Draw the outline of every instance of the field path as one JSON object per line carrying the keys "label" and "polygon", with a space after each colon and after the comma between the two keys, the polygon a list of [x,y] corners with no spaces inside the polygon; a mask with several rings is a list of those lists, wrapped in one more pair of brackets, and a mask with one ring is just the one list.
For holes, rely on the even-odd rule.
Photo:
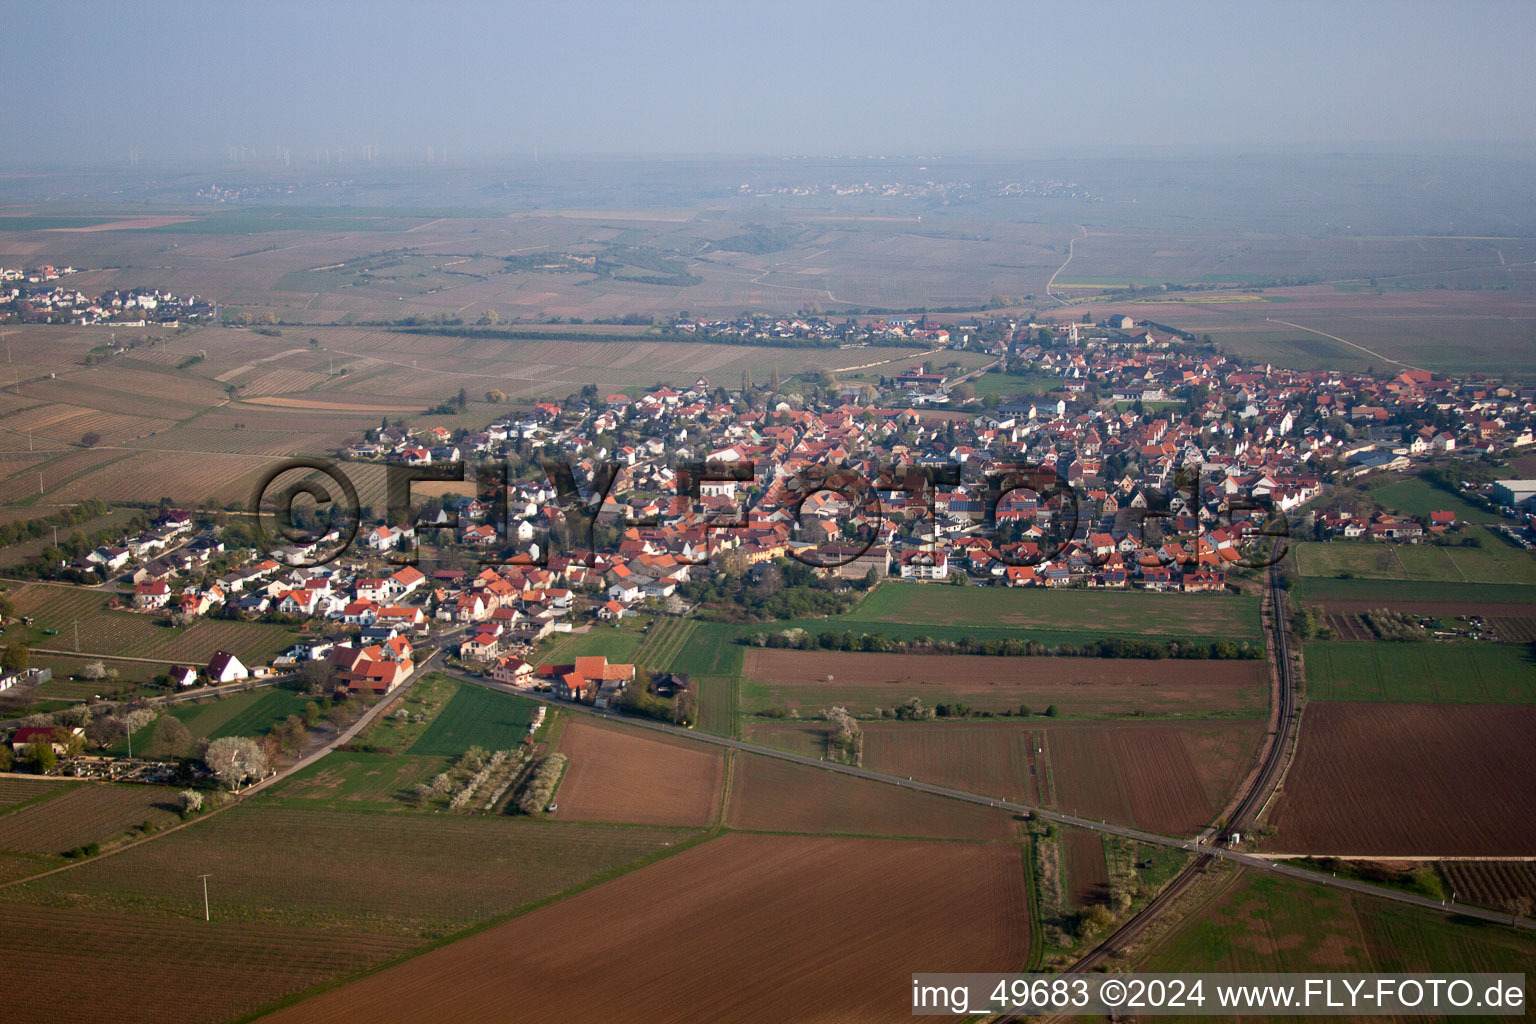
{"label": "field path", "polygon": [[1429,372],[1420,367],[1392,358],[1360,345],[1337,336],[1298,324],[1266,317],[1266,321],[1292,327],[1336,341],[1376,358],[1408,369]]}
{"label": "field path", "polygon": [[[1076,238],[1069,239],[1069,250],[1066,260],[1060,265],[1047,282],[1045,290],[1047,297],[1059,302],[1064,306],[1071,305],[1068,301],[1055,296],[1051,290],[1055,280],[1059,275],[1070,263],[1075,253],[1075,244]],[[1082,233],[1082,237],[1087,237],[1086,228],[1080,225],[1078,230]]]}

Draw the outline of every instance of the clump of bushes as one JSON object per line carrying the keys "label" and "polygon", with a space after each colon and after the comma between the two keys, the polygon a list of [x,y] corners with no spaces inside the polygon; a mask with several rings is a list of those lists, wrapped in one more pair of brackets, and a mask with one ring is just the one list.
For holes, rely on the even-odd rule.
{"label": "clump of bushes", "polygon": [[564,754],[554,753],[545,757],[533,771],[518,798],[517,803],[518,809],[527,814],[537,814],[543,811],[549,804],[566,767],[567,759]]}

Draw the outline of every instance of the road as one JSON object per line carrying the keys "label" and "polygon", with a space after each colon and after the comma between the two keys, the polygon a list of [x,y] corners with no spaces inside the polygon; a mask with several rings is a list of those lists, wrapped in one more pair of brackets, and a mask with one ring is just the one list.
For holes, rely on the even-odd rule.
{"label": "road", "polygon": [[[453,669],[439,669],[443,673],[469,683],[539,701],[574,712],[622,722],[630,726],[881,783],[1018,814],[1165,847],[1175,848],[1199,855],[1196,864],[1212,857],[1232,861],[1253,869],[1436,910],[1444,910],[1497,923],[1508,923],[1510,915],[1459,905],[1452,910],[1439,901],[1276,863],[1261,857],[1206,842],[1199,838],[1182,839],[963,791],[902,777],[767,747],[729,737],[721,737],[618,712],[560,701],[547,695],[499,683]],[[1521,919],[1517,926],[1536,931],[1536,921]]]}

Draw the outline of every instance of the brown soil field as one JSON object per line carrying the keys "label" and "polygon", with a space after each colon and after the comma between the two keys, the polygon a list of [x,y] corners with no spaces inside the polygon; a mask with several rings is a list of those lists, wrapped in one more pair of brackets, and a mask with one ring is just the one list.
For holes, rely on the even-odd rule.
{"label": "brown soil field", "polygon": [[574,820],[651,824],[708,825],[717,812],[724,778],[724,757],[718,749],[577,719],[567,724],[558,747],[570,760],[556,795],[558,810],[551,817]]}
{"label": "brown soil field", "polygon": [[[49,1024],[62,1020],[87,1024],[150,1020],[166,1024],[193,1024],[234,1018],[332,977],[362,970],[406,951],[414,940],[356,932],[318,931],[185,919],[149,919],[108,912],[0,904],[0,928],[28,939],[7,949],[6,969],[0,976],[0,996],[9,1024]],[[188,950],[196,950],[196,968],[189,967]]]}
{"label": "brown soil field", "polygon": [[116,785],[87,783],[64,794],[0,817],[0,849],[22,853],[59,854],[90,842],[108,840],[147,820],[161,828],[179,819],[174,810],[176,791],[169,788],[140,785]]}
{"label": "brown soil field", "polygon": [[447,1005],[457,1021],[631,1020],[636,1021],[887,1021],[907,1018],[913,971],[1020,970],[1029,956],[1027,895],[1021,853],[1015,844],[927,843],[845,839],[728,835],[556,904],[267,1017],[271,1022],[379,1022],[435,1016]]}
{"label": "brown soil field", "polygon": [[1359,615],[1331,612],[1325,616],[1326,625],[1333,630],[1339,639],[1355,641],[1373,641],[1377,638]]}
{"label": "brown soil field", "polygon": [[893,786],[761,756],[738,755],[735,762],[726,818],[729,827],[747,830],[950,838],[1005,838],[1014,834],[1014,824],[1009,814],[929,794],[906,792]]}
{"label": "brown soil field", "polygon": [[774,698],[803,709],[843,703],[857,712],[893,706],[915,695],[929,705],[956,699],[983,710],[1012,710],[1027,702],[1037,712],[1054,703],[1064,715],[1126,714],[1131,712],[1202,715],[1262,707],[1267,683],[1263,661],[1227,661],[922,655],[751,649],[745,654],[744,675],[752,682],[769,687]]}
{"label": "brown soil field", "polygon": [[1519,617],[1532,615],[1531,605],[1508,602],[1488,602],[1444,601],[1431,598],[1422,600],[1326,600],[1320,603],[1320,609],[1330,614],[1357,614],[1384,608],[1405,613],[1431,616],[1454,617],[1470,615],[1481,615],[1489,618],[1509,616]]}
{"label": "brown soil field", "polygon": [[1255,720],[1171,725],[1131,723],[1062,723],[1043,730],[1055,807],[1066,812],[1174,835],[1191,835],[1213,822],[1249,768],[1265,725]]}
{"label": "brown soil field", "polygon": [[[863,722],[865,767],[982,795],[1055,808],[1066,812],[1169,834],[1190,834],[1214,820],[1250,766],[1265,724],[1259,720],[1215,720],[1176,723],[1130,722],[1053,722],[1037,717],[1030,721],[932,722]],[[823,754],[824,722],[750,724],[749,739],[812,756]]]}
{"label": "brown soil field", "polygon": [[1504,909],[1505,901],[1523,896],[1536,901],[1536,861],[1482,861],[1450,860],[1442,863],[1442,868],[1459,901],[1496,909]]}
{"label": "brown soil field", "polygon": [[1108,887],[1109,880],[1102,839],[1098,834],[1081,829],[1068,827],[1061,831],[1066,867],[1066,891],[1070,904],[1075,907],[1086,907],[1094,903],[1107,903],[1109,894]]}
{"label": "brown soil field", "polygon": [[1526,855],[1536,848],[1536,762],[1530,758],[1531,737],[1536,734],[1536,708],[1517,706],[1317,702],[1307,707],[1301,724],[1297,751],[1271,819],[1279,835],[1264,842],[1268,850],[1340,855],[1455,856]]}

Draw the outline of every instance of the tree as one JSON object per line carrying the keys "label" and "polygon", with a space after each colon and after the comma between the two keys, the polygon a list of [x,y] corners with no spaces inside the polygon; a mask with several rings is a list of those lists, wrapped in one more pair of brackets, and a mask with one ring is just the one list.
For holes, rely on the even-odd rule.
{"label": "tree", "polygon": [[505,393],[498,389],[491,389],[486,392],[485,399],[488,404],[501,404],[507,402],[507,397]]}
{"label": "tree", "polygon": [[81,439],[81,444],[86,447],[94,447],[101,442],[102,438],[101,434],[95,431],[91,431],[84,434]]}
{"label": "tree", "polygon": [[54,769],[57,763],[57,756],[54,750],[52,741],[46,737],[38,737],[29,742],[23,749],[23,760],[33,766],[34,772],[45,773]]}
{"label": "tree", "polygon": [[305,686],[306,693],[312,696],[322,695],[330,691],[334,686],[335,665],[325,660],[311,660],[305,662],[300,669],[300,676]]}
{"label": "tree", "polygon": [[211,741],[203,761],[219,780],[237,792],[242,783],[250,779],[258,779],[266,775],[268,768],[268,757],[256,740],[246,737],[222,737]]}
{"label": "tree", "polygon": [[29,650],[25,645],[18,642],[8,643],[0,655],[0,667],[7,672],[19,672],[27,669],[30,662],[30,655]]}
{"label": "tree", "polygon": [[673,721],[677,724],[691,727],[697,719],[697,697],[691,692],[685,691],[678,694],[674,701],[673,714]]}
{"label": "tree", "polygon": [[1511,924],[1515,923],[1517,919],[1530,917],[1532,912],[1532,901],[1530,897],[1522,895],[1506,899],[1503,903],[1503,908],[1511,917]]}
{"label": "tree", "polygon": [[92,681],[99,680],[106,676],[106,668],[103,662],[98,660],[86,664],[81,671],[81,675],[84,679]]}
{"label": "tree", "polygon": [[165,715],[157,720],[147,755],[159,758],[177,758],[183,756],[192,745],[192,737],[186,725],[172,715]]}
{"label": "tree", "polygon": [[202,793],[189,789],[182,791],[178,794],[184,816],[194,814],[201,810],[204,801]]}

